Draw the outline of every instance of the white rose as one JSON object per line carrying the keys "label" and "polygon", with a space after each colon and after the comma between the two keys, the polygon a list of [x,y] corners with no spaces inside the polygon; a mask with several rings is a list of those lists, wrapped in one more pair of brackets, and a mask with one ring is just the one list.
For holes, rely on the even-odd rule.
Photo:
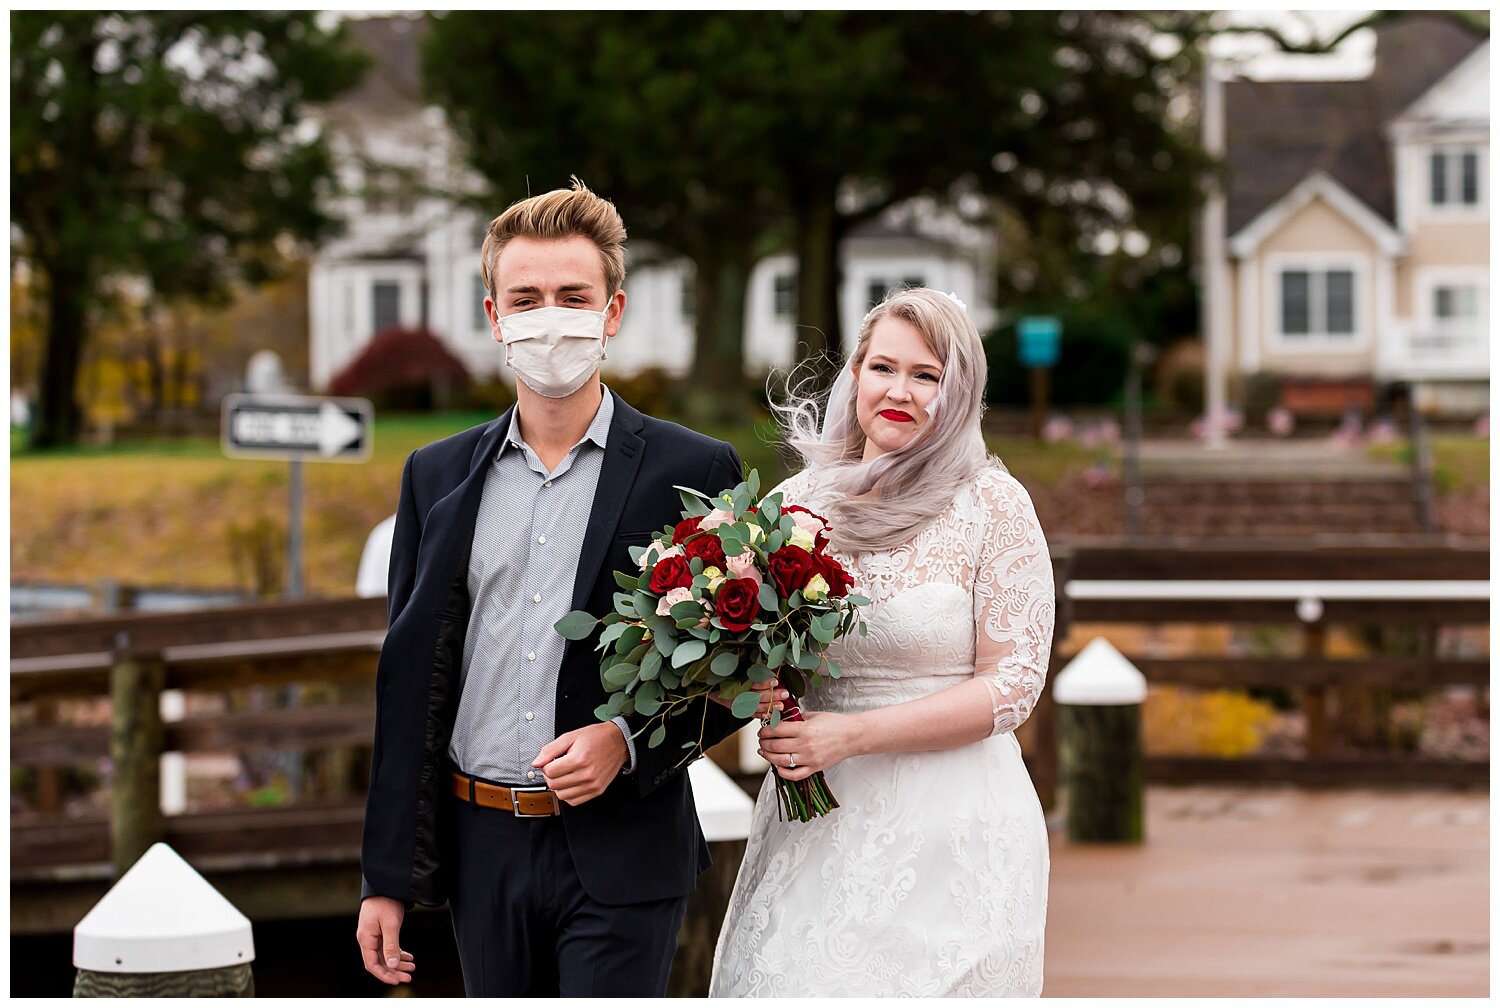
{"label": "white rose", "polygon": [[811,553],[814,551],[814,536],[800,526],[794,528],[787,541],[791,545],[797,546]]}
{"label": "white rose", "polygon": [[826,597],[829,591],[829,585],[821,574],[813,576],[802,590],[803,598],[809,601],[818,601]]}

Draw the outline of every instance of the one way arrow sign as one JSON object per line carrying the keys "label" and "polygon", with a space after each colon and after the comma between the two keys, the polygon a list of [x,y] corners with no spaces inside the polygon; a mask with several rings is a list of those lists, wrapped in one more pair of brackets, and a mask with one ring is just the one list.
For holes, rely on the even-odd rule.
{"label": "one way arrow sign", "polygon": [[223,403],[222,441],[224,453],[230,457],[245,458],[361,462],[370,458],[373,407],[370,401],[362,399],[234,394],[226,397]]}

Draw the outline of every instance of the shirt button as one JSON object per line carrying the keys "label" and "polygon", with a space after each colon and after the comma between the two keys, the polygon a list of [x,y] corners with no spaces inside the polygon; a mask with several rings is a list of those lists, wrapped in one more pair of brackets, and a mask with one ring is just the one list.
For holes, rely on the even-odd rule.
{"label": "shirt button", "polygon": [[545,545],[547,540],[545,536],[538,536],[538,543]]}
{"label": "shirt button", "polygon": [[527,776],[529,780],[534,780],[536,777],[536,771],[528,771]]}
{"label": "shirt button", "polygon": [[549,480],[544,482],[543,486],[546,487],[550,487],[553,481]]}
{"label": "shirt button", "polygon": [[524,716],[525,720],[530,721],[534,719],[534,712],[526,712]]}
{"label": "shirt button", "polygon": [[542,598],[540,594],[533,595],[533,603],[539,603]]}
{"label": "shirt button", "polygon": [[535,652],[529,652],[527,656],[528,661],[533,661],[537,658]]}

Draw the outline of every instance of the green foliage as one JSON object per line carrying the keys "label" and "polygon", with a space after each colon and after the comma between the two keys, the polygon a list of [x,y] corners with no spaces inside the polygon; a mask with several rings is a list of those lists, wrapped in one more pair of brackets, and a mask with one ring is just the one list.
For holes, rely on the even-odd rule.
{"label": "green foliage", "polygon": [[303,127],[304,103],[327,100],[358,80],[365,58],[343,47],[340,32],[323,29],[314,12],[238,11],[51,11],[11,13],[11,180],[14,251],[45,275],[48,289],[47,333],[34,445],[70,444],[78,430],[74,389],[91,311],[103,307],[107,280],[125,274],[143,279],[157,298],[220,299],[233,279],[257,283],[276,273],[282,258],[275,245],[286,234],[305,240],[328,233],[334,224],[319,204],[333,182],[329,153],[320,135]]}
{"label": "green foliage", "polygon": [[[1128,320],[1099,302],[1064,305],[1056,312],[1063,326],[1059,360],[1051,374],[1051,402],[1062,405],[1107,404],[1121,400],[1132,341],[1136,334]],[[1030,402],[1030,375],[1018,359],[1016,327],[1012,324],[994,330],[984,342],[989,365],[986,398],[989,403],[1018,405]]]}

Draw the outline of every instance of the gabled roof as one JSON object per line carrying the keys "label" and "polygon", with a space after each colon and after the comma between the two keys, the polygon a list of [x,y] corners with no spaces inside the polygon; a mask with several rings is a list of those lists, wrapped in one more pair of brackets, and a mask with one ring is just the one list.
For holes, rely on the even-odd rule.
{"label": "gabled roof", "polygon": [[1393,168],[1385,127],[1484,41],[1447,20],[1415,13],[1377,27],[1376,64],[1369,79],[1354,81],[1228,82],[1225,86],[1226,114],[1226,158],[1229,172],[1226,215],[1227,233],[1235,234],[1315,172],[1321,170],[1387,221],[1395,221]]}
{"label": "gabled roof", "polygon": [[1489,112],[1489,41],[1487,39],[1424,93],[1395,119],[1395,123],[1412,123],[1451,117],[1456,109],[1460,118],[1487,121]]}
{"label": "gabled roof", "polygon": [[1374,212],[1328,174],[1320,170],[1314,172],[1236,233],[1227,245],[1232,256],[1242,258],[1252,254],[1263,241],[1296,213],[1316,199],[1322,199],[1363,232],[1386,254],[1396,254],[1402,250],[1402,237],[1391,224]]}

